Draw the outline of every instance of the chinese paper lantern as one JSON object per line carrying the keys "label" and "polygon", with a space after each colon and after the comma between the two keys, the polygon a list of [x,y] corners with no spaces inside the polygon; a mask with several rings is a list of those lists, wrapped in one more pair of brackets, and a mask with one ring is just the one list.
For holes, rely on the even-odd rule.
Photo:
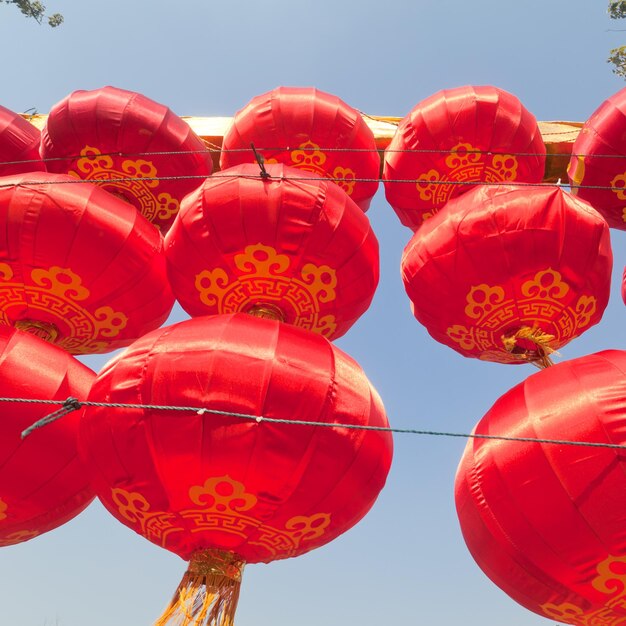
{"label": "chinese paper lantern", "polygon": [[280,165],[267,165],[268,178],[261,177],[258,165],[244,164],[216,174],[185,199],[180,213],[165,239],[170,281],[175,294],[182,306],[191,316],[254,311],[334,338],[343,334],[368,307],[373,297],[379,279],[378,244],[367,217],[340,188],[317,176],[308,180],[291,180],[297,170]]}
{"label": "chinese paper lantern", "polygon": [[622,298],[625,304],[626,304],[626,267],[624,270],[622,282],[622,288],[621,292],[622,294]]}
{"label": "chinese paper lantern", "polygon": [[244,563],[266,562],[299,555],[327,543],[354,525],[372,506],[385,481],[391,461],[392,443],[389,432],[264,422],[261,417],[329,424],[388,426],[382,402],[358,365],[323,337],[276,321],[241,314],[195,318],[144,336],[102,370],[89,395],[93,401],[188,406],[260,416],[256,421],[223,414],[143,409],[88,409],[81,428],[81,453],[93,468],[95,489],[102,503],[117,519],[151,541],[191,562],[174,600],[157,624],[231,624]]}
{"label": "chinese paper lantern", "polygon": [[186,123],[168,108],[151,100],[140,94],[112,87],[106,87],[91,91],[76,91],[54,106],[51,110],[42,134],[41,151],[43,159],[54,159],[47,162],[49,171],[67,173],[79,178],[95,182],[134,205],[145,217],[161,230],[166,231],[176,215],[183,197],[202,182],[201,177],[210,175],[212,168],[211,158],[203,142]]}
{"label": "chinese paper lantern", "polygon": [[402,261],[402,276],[415,316],[434,338],[466,356],[504,363],[543,362],[550,352],[559,348],[600,320],[609,299],[612,259],[608,225],[593,208],[557,187],[542,188],[482,186],[450,202],[446,209],[427,221],[415,234],[405,249]]}
{"label": "chinese paper lantern", "polygon": [[542,181],[545,164],[545,149],[537,123],[533,115],[527,111],[516,97],[500,89],[489,86],[468,86],[438,92],[422,101],[402,120],[394,137],[386,150],[383,176],[386,199],[396,212],[403,224],[415,230],[426,220],[442,208],[448,201],[472,188],[472,183],[483,182],[490,183],[519,181],[533,183]]}
{"label": "chinese paper lantern", "polygon": [[365,212],[378,188],[380,161],[373,134],[359,113],[337,97],[313,88],[280,87],[252,99],[234,118],[231,126],[224,137],[220,162],[222,169],[256,160],[251,147],[251,142],[268,163],[280,163],[299,169],[301,178],[308,172],[333,179]]}
{"label": "chinese paper lantern", "polygon": [[46,170],[39,154],[40,131],[19,115],[0,105],[0,176],[15,174],[23,172]]}
{"label": "chinese paper lantern", "polygon": [[[622,624],[626,619],[626,499],[626,450],[528,442],[470,439],[457,473],[455,490],[457,510],[464,538],[476,562],[492,581],[523,606],[547,618],[580,626]],[[502,396],[474,429],[477,434],[589,442],[601,444],[626,444],[626,351],[607,351],[562,363],[537,373]]]}
{"label": "chinese paper lantern", "polygon": [[[0,547],[25,541],[57,527],[74,517],[95,497],[78,456],[77,445],[79,413],[75,412],[22,440],[21,432],[57,408],[50,405],[18,402],[2,402],[3,417],[0,421]],[[70,396],[85,400],[95,376],[93,372],[64,351],[28,334],[5,326],[0,328],[0,397],[65,401]]]}
{"label": "chinese paper lantern", "polygon": [[36,172],[0,179],[0,280],[0,323],[18,327],[60,346],[73,354],[105,352],[126,345],[146,332],[159,326],[165,321],[174,301],[167,279],[162,235],[130,205],[92,184],[79,182],[69,176]]}
{"label": "chinese paper lantern", "polygon": [[603,215],[611,227],[626,230],[626,88],[622,90],[607,99],[591,116],[585,123],[572,147],[572,155],[568,169],[572,192],[587,201]]}

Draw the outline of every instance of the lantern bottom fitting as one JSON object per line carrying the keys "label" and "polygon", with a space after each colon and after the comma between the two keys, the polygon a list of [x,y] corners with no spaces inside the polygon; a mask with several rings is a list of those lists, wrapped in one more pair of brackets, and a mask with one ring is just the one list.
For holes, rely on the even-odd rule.
{"label": "lantern bottom fitting", "polygon": [[235,554],[227,551],[207,549],[198,551],[193,554],[188,567],[179,586],[170,603],[153,626],[232,626],[239,597],[242,573],[245,563]]}
{"label": "lantern bottom fitting", "polygon": [[25,319],[15,321],[14,327],[20,330],[28,333],[48,342],[54,342],[59,337],[60,333],[58,329],[54,324],[47,322],[43,322],[35,320]]}
{"label": "lantern bottom fitting", "polygon": [[282,310],[278,306],[267,303],[258,303],[253,305],[247,310],[245,312],[250,315],[266,319],[276,320],[281,322],[285,322],[285,316]]}
{"label": "lantern bottom fitting", "polygon": [[527,361],[535,364],[540,367],[547,367],[553,364],[549,356],[555,351],[549,345],[555,338],[555,336],[544,332],[539,328],[535,326],[533,327],[523,326],[504,333],[501,338],[504,348],[511,354],[520,360]]}

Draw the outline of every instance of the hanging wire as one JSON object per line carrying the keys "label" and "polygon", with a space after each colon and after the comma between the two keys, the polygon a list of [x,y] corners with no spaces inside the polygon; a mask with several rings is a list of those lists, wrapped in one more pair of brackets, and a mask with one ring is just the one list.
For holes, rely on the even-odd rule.
{"label": "hanging wire", "polygon": [[[500,186],[523,187],[554,187],[556,183],[546,182],[500,181],[465,181],[418,179],[391,179],[371,178],[347,178],[321,177],[316,175],[304,176],[287,176],[273,177],[273,180],[290,181],[317,181],[324,180],[341,184],[348,182],[378,183],[382,182],[393,183],[432,185],[470,186]],[[21,180],[17,183],[13,182],[0,182],[0,189],[18,186],[31,186],[77,184],[96,184],[105,185],[120,182],[199,180],[227,178],[256,179],[260,176],[239,174],[222,171],[209,176],[203,175],[187,175],[144,177],[127,177],[104,179],[89,179],[71,178],[60,180]],[[606,185],[577,185],[571,185],[577,189],[586,189],[607,190],[622,189]]]}
{"label": "hanging wire", "polygon": [[[457,155],[476,154],[490,156],[541,157],[563,157],[611,159],[626,159],[626,155],[559,152],[552,153],[540,152],[517,152],[474,149],[462,150],[451,148],[415,149],[404,148],[400,149],[378,148],[351,148],[308,146],[272,146],[268,147],[257,147],[256,151],[271,152],[291,151],[296,149],[306,152],[312,152],[319,151],[333,153],[378,153],[385,152],[389,153],[426,154],[453,154]],[[9,166],[33,163],[64,161],[76,160],[85,158],[94,160],[100,157],[122,157],[161,156],[177,156],[198,154],[229,153],[242,153],[249,152],[250,148],[235,148],[223,149],[220,145],[205,141],[210,146],[206,149],[197,150],[145,151],[134,151],[130,152],[118,151],[106,152],[95,155],[70,155],[37,159],[6,161],[0,162],[0,166]]]}
{"label": "hanging wire", "polygon": [[436,436],[454,438],[477,439],[586,447],[626,450],[626,445],[619,444],[540,438],[471,433],[465,433],[438,431],[340,423],[330,423],[305,420],[295,420],[252,415],[250,414],[190,406],[140,404],[102,402],[88,401],[81,402],[71,396],[66,401],[37,399],[0,397],[0,402],[63,405],[60,409],[53,412],[40,419],[21,433],[22,440],[35,431],[57,420],[74,411],[87,407],[179,412],[193,412],[200,416],[207,414],[236,418],[261,423],[341,429],[427,436]]}

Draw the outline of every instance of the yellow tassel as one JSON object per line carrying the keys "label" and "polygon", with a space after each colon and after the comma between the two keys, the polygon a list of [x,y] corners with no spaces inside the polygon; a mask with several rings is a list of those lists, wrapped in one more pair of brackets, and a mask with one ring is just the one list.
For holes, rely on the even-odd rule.
{"label": "yellow tassel", "polygon": [[523,326],[512,334],[508,335],[503,335],[501,338],[504,348],[518,359],[527,361],[540,368],[545,368],[554,364],[549,356],[555,352],[548,344],[554,340],[555,336],[544,332],[540,329],[536,327]]}
{"label": "yellow tassel", "polygon": [[232,553],[218,550],[202,550],[194,554],[180,584],[171,601],[159,619],[155,622],[154,626],[232,626],[239,596],[242,574],[245,563]]}

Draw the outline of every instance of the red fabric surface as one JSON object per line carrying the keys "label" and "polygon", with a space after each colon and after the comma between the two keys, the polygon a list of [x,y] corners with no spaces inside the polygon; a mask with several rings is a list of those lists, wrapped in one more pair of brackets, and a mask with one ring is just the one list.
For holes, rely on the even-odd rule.
{"label": "red fabric surface", "polygon": [[286,322],[335,338],[343,334],[369,306],[379,280],[378,243],[367,218],[341,189],[321,177],[305,181],[288,180],[299,171],[280,165],[267,165],[271,179],[262,180],[257,165],[245,164],[224,171],[206,181],[201,188],[186,198],[177,219],[165,239],[170,281],[175,294],[184,309],[192,316],[247,311],[254,305],[267,304],[280,308]]}
{"label": "red fabric surface", "polygon": [[[540,182],[543,178],[545,163],[545,147],[535,118],[523,106],[516,97],[505,91],[491,86],[467,86],[438,92],[417,104],[401,122],[395,135],[386,150],[383,176],[386,198],[404,225],[416,230],[423,222],[441,209],[447,201],[471,189],[471,185],[451,184],[455,182],[496,182],[505,181]],[[423,180],[419,183],[392,182],[398,180]],[[437,181],[453,181],[448,185]],[[486,151],[494,154],[485,154],[479,151]]]}
{"label": "red fabric surface", "polygon": [[[456,476],[456,503],[463,536],[475,560],[492,581],[523,606],[543,616],[581,626],[622,623],[626,618],[626,453],[620,450],[560,445],[470,439]],[[474,429],[478,434],[626,444],[626,351],[607,351],[561,363],[535,374],[500,398]]]}
{"label": "red fabric surface", "polygon": [[510,336],[524,326],[554,336],[548,346],[556,350],[600,320],[609,298],[612,257],[608,227],[604,219],[589,205],[556,187],[539,188],[482,186],[450,202],[446,209],[427,221],[415,234],[405,249],[402,260],[402,276],[415,316],[434,338],[466,356],[507,363],[526,362],[505,349],[502,338]]}
{"label": "red fabric surface", "polygon": [[[0,176],[32,171],[42,171],[46,169],[39,156],[40,131],[19,115],[0,105]],[[9,163],[18,161],[28,161],[24,163]]]}
{"label": "red fabric surface", "polygon": [[[81,425],[80,452],[93,468],[97,495],[115,518],[153,542],[187,559],[196,550],[210,548],[232,551],[248,562],[264,562],[295,556],[327,543],[354,525],[370,509],[385,481],[393,453],[390,433],[320,427],[262,423],[233,417],[173,411],[89,409]],[[195,318],[146,335],[101,370],[89,399],[100,401],[196,406],[290,420],[388,426],[382,402],[358,365],[349,357],[319,335],[278,322],[241,314]]]}
{"label": "red fabric surface", "polygon": [[[308,172],[335,179],[343,179],[338,183],[365,212],[378,188],[380,161],[373,134],[359,113],[337,97],[313,88],[289,87],[280,87],[254,98],[234,116],[232,125],[224,136],[220,163],[222,169],[256,160],[249,144],[254,143],[255,147],[269,163],[282,163],[300,170],[299,176],[306,176]],[[355,182],[359,178],[372,180],[368,182]]]}
{"label": "red fabric surface", "polygon": [[[119,179],[188,176],[209,176],[212,170],[212,161],[205,145],[186,123],[168,108],[151,100],[140,94],[112,87],[104,87],[91,91],[76,91],[52,107],[41,138],[41,153],[43,158],[59,159],[47,162],[48,171],[60,173],[68,173],[79,178],[96,181],[109,191],[118,195],[132,204],[150,221],[164,232],[169,228],[184,196],[201,184],[202,179],[161,180],[157,181],[144,180],[136,181]],[[186,154],[141,154],[148,152],[173,152],[186,152]]]}
{"label": "red fabric surface", "polygon": [[[95,497],[84,468],[77,455],[77,437],[80,411],[72,412],[62,419],[35,431],[25,439],[21,440],[21,432],[43,417],[58,409],[61,405],[45,405],[3,402],[1,406],[2,416],[0,423],[0,546],[12,545],[29,539],[59,526],[79,513]],[[95,376],[93,372],[63,350],[20,331],[0,326],[0,397],[54,400],[65,400],[70,396],[85,400]]]}
{"label": "red fabric surface", "polygon": [[167,279],[162,235],[130,205],[90,183],[77,183],[69,176],[36,172],[0,179],[0,323],[12,325],[28,320],[36,323],[29,332],[37,332],[36,324],[54,325],[57,332],[41,330],[39,334],[73,353],[105,352],[126,345],[146,332],[160,326],[168,316],[174,301]]}
{"label": "red fabric surface", "polygon": [[[585,123],[572,147],[572,156],[569,163],[568,172],[573,192],[593,205],[606,219],[611,227],[626,230],[626,87],[607,99],[590,117]],[[607,189],[579,188],[579,185],[590,187],[607,187]]]}

